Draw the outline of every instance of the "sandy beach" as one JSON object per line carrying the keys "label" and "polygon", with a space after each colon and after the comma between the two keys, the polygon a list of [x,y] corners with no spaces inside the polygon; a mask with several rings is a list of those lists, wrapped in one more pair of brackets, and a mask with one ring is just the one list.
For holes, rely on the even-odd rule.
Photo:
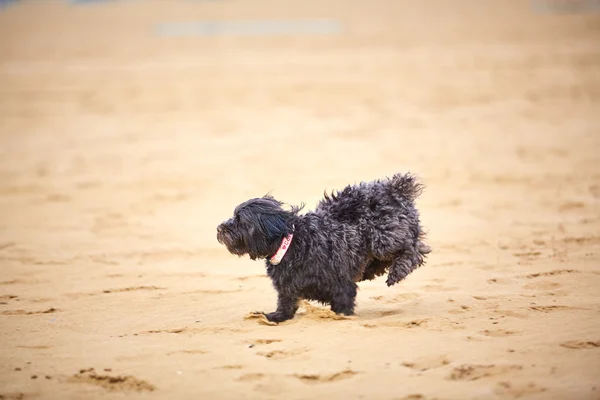
{"label": "sandy beach", "polygon": [[[0,8],[0,399],[362,399],[366,400],[523,399],[600,399],[600,13],[562,13],[545,11],[527,1],[327,1],[279,2],[274,0],[170,1],[118,1],[77,6],[64,1],[25,1]],[[427,188],[417,202],[432,250],[426,265],[389,289],[384,278],[360,283],[355,317],[339,318],[317,303],[305,303],[293,320],[272,327],[247,316],[254,311],[274,311],[277,296],[261,262],[231,255],[216,241],[216,228],[243,200],[270,192],[284,202],[314,208],[323,192],[409,170],[418,175]],[[315,35],[194,36],[160,35],[157,25],[168,22],[325,19],[339,22],[342,31]]]}

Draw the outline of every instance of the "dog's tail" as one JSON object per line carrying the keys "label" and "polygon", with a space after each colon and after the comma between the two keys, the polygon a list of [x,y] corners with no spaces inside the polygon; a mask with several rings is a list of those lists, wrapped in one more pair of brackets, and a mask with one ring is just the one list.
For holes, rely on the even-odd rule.
{"label": "dog's tail", "polygon": [[420,183],[416,177],[410,173],[405,174],[395,174],[390,180],[390,184],[393,190],[394,194],[398,195],[411,201],[413,201],[421,194],[424,189],[424,185]]}

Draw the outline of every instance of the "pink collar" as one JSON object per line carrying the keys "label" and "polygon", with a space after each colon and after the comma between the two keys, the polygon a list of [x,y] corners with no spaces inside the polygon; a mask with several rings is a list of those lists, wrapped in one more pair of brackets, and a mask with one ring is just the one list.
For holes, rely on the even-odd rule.
{"label": "pink collar", "polygon": [[269,262],[273,265],[277,265],[279,264],[289,248],[293,238],[293,233],[290,233],[290,234],[283,238],[278,250],[269,260]]}

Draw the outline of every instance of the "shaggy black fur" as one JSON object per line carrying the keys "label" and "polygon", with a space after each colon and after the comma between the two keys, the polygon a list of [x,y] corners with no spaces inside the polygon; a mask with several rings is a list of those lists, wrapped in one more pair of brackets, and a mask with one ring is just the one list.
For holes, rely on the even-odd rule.
{"label": "shaggy black fur", "polygon": [[[277,311],[265,315],[270,321],[279,322],[293,318],[300,299],[314,300],[331,305],[332,312],[348,315],[353,315],[357,288],[356,282],[373,279],[388,272],[386,284],[390,286],[400,281],[424,262],[424,258],[431,250],[423,241],[424,236],[414,202],[424,187],[411,175],[396,174],[392,178],[348,186],[340,192],[325,195],[315,210],[304,215],[299,214],[301,207],[293,207],[289,210],[282,209],[283,204],[270,196],[248,200],[236,207],[233,217],[217,226],[217,240],[226,246],[229,252],[239,256],[247,254],[253,259],[265,258],[267,271],[278,293]],[[277,251],[284,237],[292,231],[294,235],[291,245],[279,265],[272,265],[269,260]]]}

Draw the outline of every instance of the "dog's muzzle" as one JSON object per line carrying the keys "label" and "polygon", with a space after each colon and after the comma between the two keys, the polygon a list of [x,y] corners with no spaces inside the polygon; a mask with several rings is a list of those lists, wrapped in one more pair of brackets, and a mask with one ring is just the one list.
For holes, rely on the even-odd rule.
{"label": "dog's muzzle", "polygon": [[217,226],[217,241],[221,244],[225,244],[229,242],[228,239],[230,239],[229,235],[227,235],[227,227],[226,229],[222,223],[221,225]]}
{"label": "dog's muzzle", "polygon": [[242,247],[241,238],[237,234],[235,230],[228,227],[226,223],[221,223],[217,228],[217,241],[221,244],[225,246],[230,253],[237,255],[242,255],[248,252]]}

